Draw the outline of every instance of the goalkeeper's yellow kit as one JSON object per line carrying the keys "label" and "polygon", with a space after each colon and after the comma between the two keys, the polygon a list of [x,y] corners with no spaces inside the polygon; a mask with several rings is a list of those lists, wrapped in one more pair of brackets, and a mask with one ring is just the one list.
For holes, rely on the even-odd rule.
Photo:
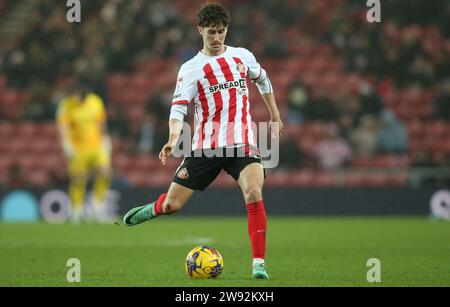
{"label": "goalkeeper's yellow kit", "polygon": [[[62,134],[64,150],[68,159],[68,169],[71,179],[69,187],[69,192],[74,208],[80,208],[84,201],[87,177],[89,171],[101,168],[109,168],[111,159],[109,139],[105,131],[106,113],[102,99],[97,95],[90,93],[84,97],[83,102],[77,101],[75,97],[68,97],[59,103],[57,115],[57,121]],[[105,194],[109,185],[109,179],[105,176],[97,176],[94,185],[94,195],[97,202],[103,202]]]}

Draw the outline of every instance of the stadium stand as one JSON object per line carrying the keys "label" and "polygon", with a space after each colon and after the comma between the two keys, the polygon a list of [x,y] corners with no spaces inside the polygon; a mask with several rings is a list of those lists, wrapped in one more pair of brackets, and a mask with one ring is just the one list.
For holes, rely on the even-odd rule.
{"label": "stadium stand", "polygon": [[[364,19],[366,7],[353,1],[287,1],[224,1],[231,9],[233,16],[238,15],[230,30],[229,45],[241,44],[252,49],[271,77],[277,100],[286,125],[286,132],[294,141],[302,155],[299,168],[292,171],[270,170],[266,184],[270,186],[326,187],[396,187],[408,185],[409,170],[413,167],[450,167],[450,119],[441,118],[437,100],[450,95],[449,63],[450,43],[448,28],[448,3],[435,1],[443,10],[433,11],[434,16],[419,24],[406,20],[394,23],[392,18],[401,16],[401,9],[386,1],[386,21],[378,25],[369,24]],[[18,166],[30,185],[44,187],[54,184],[65,165],[53,120],[46,120],[46,110],[36,110],[37,114],[45,114],[34,120],[24,120],[24,108],[33,102],[36,87],[42,86],[48,92],[47,105],[54,111],[66,85],[80,75],[87,76],[96,91],[106,99],[109,115],[122,108],[128,129],[127,134],[114,137],[113,156],[114,169],[125,176],[133,187],[162,187],[167,185],[179,161],[173,158],[165,167],[160,165],[156,153],[140,153],[137,144],[147,112],[146,106],[152,93],[163,92],[168,108],[178,68],[185,59],[196,52],[199,42],[194,35],[195,14],[202,1],[94,1],[83,11],[84,21],[77,26],[66,22],[63,6],[57,1],[36,1],[38,17],[13,47],[1,52],[0,99],[0,175],[2,185],[9,183],[13,168]],[[353,146],[350,136],[368,114],[374,116],[377,128],[373,136],[377,141],[383,126],[381,115],[383,110],[390,110],[406,132],[407,149],[403,152],[379,152],[378,147],[368,156],[352,155],[350,162],[333,171],[321,170],[314,155],[316,145],[326,137],[328,124],[337,124],[342,136]],[[300,111],[303,120],[291,121],[290,88],[295,81],[302,85],[307,93]],[[254,121],[268,121],[268,114],[256,90],[252,88],[250,97]],[[218,187],[234,185],[233,181],[223,175],[214,185]],[[155,125],[165,127],[167,118],[158,115]],[[6,14],[5,1],[0,1],[0,13]],[[381,109],[376,107],[376,101],[381,101]],[[247,30],[234,32],[234,28]]]}

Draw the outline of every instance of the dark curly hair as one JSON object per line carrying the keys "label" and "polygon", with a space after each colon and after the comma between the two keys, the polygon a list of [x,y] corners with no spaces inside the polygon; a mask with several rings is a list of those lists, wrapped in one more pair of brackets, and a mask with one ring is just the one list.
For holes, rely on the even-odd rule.
{"label": "dark curly hair", "polygon": [[230,14],[226,8],[222,5],[217,3],[207,3],[199,10],[197,14],[197,18],[198,26],[203,27],[217,27],[222,25],[226,27],[230,24],[231,18]]}

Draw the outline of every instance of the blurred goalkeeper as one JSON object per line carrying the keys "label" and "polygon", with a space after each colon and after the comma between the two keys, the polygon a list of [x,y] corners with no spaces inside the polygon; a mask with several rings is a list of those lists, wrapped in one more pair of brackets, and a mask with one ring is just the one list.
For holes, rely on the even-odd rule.
{"label": "blurred goalkeeper", "polygon": [[106,123],[106,114],[103,101],[99,96],[89,91],[86,84],[78,82],[65,99],[60,102],[57,113],[57,119],[63,150],[68,163],[68,171],[70,179],[69,186],[69,194],[72,204],[71,220],[76,223],[89,218],[83,214],[87,182],[90,175],[94,175],[93,190],[93,209],[91,218],[95,221],[100,222],[106,220],[105,197],[110,184],[111,168],[111,145]]}

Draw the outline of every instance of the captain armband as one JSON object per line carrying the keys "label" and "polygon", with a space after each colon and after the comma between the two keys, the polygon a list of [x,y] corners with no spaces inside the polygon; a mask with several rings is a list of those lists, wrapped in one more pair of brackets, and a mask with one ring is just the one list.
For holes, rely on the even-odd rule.
{"label": "captain armband", "polygon": [[184,122],[184,118],[187,113],[187,106],[181,105],[173,105],[170,111],[170,115],[169,120],[175,119],[181,121],[179,122]]}
{"label": "captain armband", "polygon": [[273,89],[272,85],[268,76],[264,70],[262,70],[262,73],[260,77],[254,81],[252,82],[255,82],[259,91],[261,95],[264,94],[273,93]]}

